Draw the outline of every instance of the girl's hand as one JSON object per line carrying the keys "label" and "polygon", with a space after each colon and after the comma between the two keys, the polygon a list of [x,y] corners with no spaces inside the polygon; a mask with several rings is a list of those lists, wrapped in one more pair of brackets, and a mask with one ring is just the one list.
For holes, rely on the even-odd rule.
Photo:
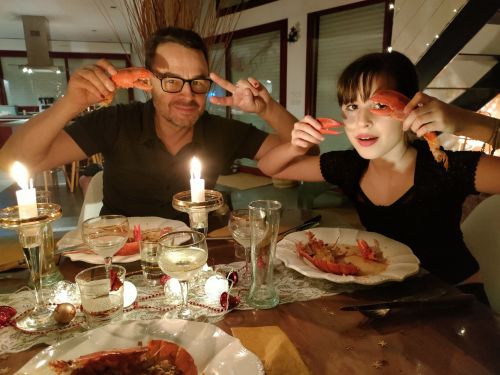
{"label": "girl's hand", "polygon": [[463,121],[466,110],[460,108],[443,102],[436,98],[427,95],[419,91],[405,107],[404,112],[408,115],[403,124],[403,130],[411,130],[419,137],[423,136],[426,132],[435,131],[444,132],[453,134],[462,130],[460,127]]}
{"label": "girl's hand", "polygon": [[295,123],[292,132],[291,144],[296,147],[303,149],[303,152],[305,152],[312,147],[319,144],[324,140],[324,136],[320,133],[321,125],[316,119],[311,116],[307,115],[300,121]]}

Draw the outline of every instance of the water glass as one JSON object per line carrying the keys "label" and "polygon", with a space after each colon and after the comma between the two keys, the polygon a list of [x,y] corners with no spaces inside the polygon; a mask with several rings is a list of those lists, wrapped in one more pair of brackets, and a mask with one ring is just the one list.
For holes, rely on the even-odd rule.
{"label": "water glass", "polygon": [[80,291],[81,303],[88,327],[93,328],[122,318],[123,314],[124,300],[124,283],[126,271],[124,267],[116,265],[110,266],[109,270],[114,272],[122,285],[116,290],[111,290],[111,284],[106,267],[101,265],[89,268],[82,271],[76,275],[75,279]]}
{"label": "water glass", "polygon": [[160,268],[158,264],[158,257],[159,245],[157,241],[153,241],[141,240],[139,242],[140,250],[141,264],[144,280],[151,286],[155,286],[160,285],[161,277],[165,275]]}
{"label": "water glass", "polygon": [[281,202],[270,200],[258,200],[249,203],[249,210],[251,229],[251,256],[253,275],[252,283],[247,301],[249,305],[255,308],[263,309],[275,307],[279,302],[279,297],[273,282],[274,260],[281,213]]}

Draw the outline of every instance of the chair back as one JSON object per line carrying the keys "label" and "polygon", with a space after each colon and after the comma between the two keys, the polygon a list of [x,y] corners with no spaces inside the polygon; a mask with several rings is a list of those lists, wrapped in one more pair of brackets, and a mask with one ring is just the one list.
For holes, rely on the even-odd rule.
{"label": "chair back", "polygon": [[102,201],[103,197],[103,171],[98,171],[92,178],[89,183],[87,190],[85,194],[83,203],[78,222],[79,227],[82,222],[89,218],[99,216],[100,211],[103,205]]}
{"label": "chair back", "polygon": [[470,214],[464,221],[461,226],[464,237],[464,241],[473,255],[479,263],[482,278],[483,278],[485,290],[492,308],[497,314],[500,314],[500,278],[499,274],[500,270],[500,195],[494,195],[485,199],[477,206],[473,210]]}

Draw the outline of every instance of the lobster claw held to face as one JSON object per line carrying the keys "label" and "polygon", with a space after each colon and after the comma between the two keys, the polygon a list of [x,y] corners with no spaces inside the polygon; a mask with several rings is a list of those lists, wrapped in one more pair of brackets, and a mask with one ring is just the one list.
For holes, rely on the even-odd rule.
{"label": "lobster claw held to face", "polygon": [[[388,116],[403,122],[407,116],[404,112],[404,108],[411,101],[405,95],[393,90],[378,90],[371,96],[370,100],[378,105],[369,111],[377,115]],[[440,149],[440,144],[436,132],[427,132],[424,136],[429,146],[431,152],[436,162],[441,163],[445,169],[448,169],[448,156],[444,151]]]}
{"label": "lobster claw held to face", "polygon": [[[114,83],[117,89],[126,88],[135,88],[140,89],[146,91],[151,91],[153,87],[151,83],[151,80],[153,76],[152,72],[144,68],[140,67],[130,67],[128,68],[120,69],[115,74],[110,77]],[[113,93],[108,94],[101,103],[103,105],[107,105],[111,104],[114,96],[114,91]]]}
{"label": "lobster claw held to face", "polygon": [[339,128],[343,126],[343,124],[333,119],[327,118],[317,118],[317,121],[321,123],[321,128],[320,133],[323,134],[328,134],[335,135],[342,134],[342,132],[337,130],[333,130],[332,128]]}

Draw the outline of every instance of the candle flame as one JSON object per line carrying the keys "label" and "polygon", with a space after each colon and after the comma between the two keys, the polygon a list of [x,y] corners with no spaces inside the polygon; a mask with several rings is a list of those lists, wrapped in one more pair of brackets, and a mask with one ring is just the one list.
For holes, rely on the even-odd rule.
{"label": "candle flame", "polygon": [[190,169],[191,179],[200,179],[201,175],[201,163],[198,158],[194,157],[193,157],[191,161],[191,165]]}
{"label": "candle flame", "polygon": [[24,165],[17,161],[16,160],[11,168],[11,175],[13,179],[14,179],[21,189],[26,190],[29,188],[28,182],[29,180],[28,171]]}

